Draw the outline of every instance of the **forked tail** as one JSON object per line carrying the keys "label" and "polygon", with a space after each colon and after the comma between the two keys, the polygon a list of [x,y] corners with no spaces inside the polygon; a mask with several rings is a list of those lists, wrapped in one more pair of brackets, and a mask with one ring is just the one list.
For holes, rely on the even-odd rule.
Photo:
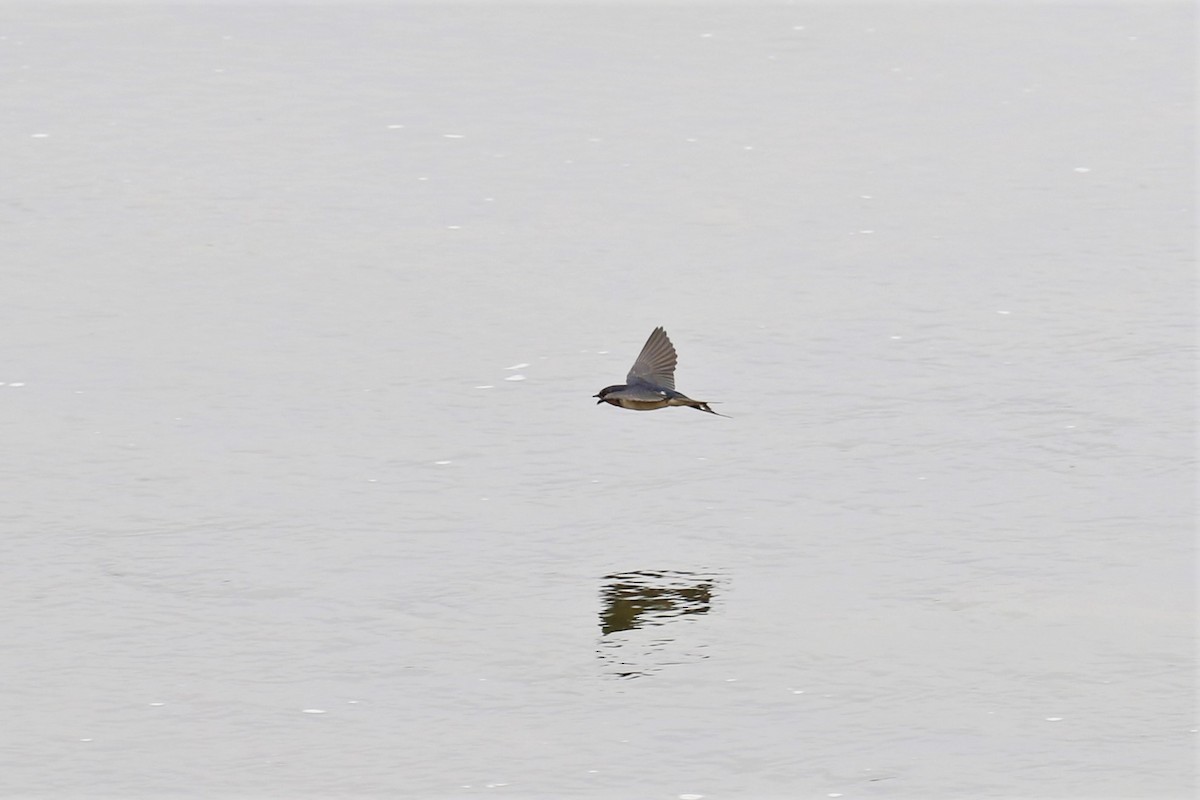
{"label": "forked tail", "polygon": [[713,410],[709,407],[709,403],[701,401],[692,400],[688,405],[702,411],[726,418],[731,418],[726,415],[720,413]]}

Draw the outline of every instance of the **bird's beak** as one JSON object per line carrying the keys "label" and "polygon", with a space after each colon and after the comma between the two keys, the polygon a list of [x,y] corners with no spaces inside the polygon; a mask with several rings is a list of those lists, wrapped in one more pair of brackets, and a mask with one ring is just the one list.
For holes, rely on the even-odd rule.
{"label": "bird's beak", "polygon": [[[603,399],[601,399],[597,401],[597,405],[602,404],[605,402]],[[599,397],[599,395],[594,395],[594,397]]]}

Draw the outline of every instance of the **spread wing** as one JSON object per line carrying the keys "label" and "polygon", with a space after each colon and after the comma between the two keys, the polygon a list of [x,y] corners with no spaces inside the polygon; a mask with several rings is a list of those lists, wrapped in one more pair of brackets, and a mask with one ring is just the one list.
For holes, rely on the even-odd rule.
{"label": "spread wing", "polygon": [[674,390],[674,373],[677,361],[677,355],[673,345],[662,327],[657,327],[651,334],[626,378],[627,384],[632,385],[642,383]]}

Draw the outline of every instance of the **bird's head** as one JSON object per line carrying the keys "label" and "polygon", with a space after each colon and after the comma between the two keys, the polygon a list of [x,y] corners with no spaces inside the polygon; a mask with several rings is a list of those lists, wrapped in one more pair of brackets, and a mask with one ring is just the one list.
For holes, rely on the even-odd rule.
{"label": "bird's head", "polygon": [[622,385],[607,386],[594,396],[593,397],[599,398],[597,404],[601,404],[607,402],[607,397],[614,392],[626,388]]}

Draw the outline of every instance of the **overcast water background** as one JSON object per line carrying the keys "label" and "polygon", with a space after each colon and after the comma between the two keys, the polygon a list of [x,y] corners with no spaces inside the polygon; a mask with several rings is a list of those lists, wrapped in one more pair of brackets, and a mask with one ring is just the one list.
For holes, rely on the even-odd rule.
{"label": "overcast water background", "polygon": [[[0,793],[8,797],[1191,798],[1195,788],[1195,15],[1190,3],[1030,5],[74,5],[6,3],[0,10],[0,404],[4,637]],[[591,394],[622,379],[653,326],[665,325],[680,353],[678,388],[731,416],[596,407]]]}

